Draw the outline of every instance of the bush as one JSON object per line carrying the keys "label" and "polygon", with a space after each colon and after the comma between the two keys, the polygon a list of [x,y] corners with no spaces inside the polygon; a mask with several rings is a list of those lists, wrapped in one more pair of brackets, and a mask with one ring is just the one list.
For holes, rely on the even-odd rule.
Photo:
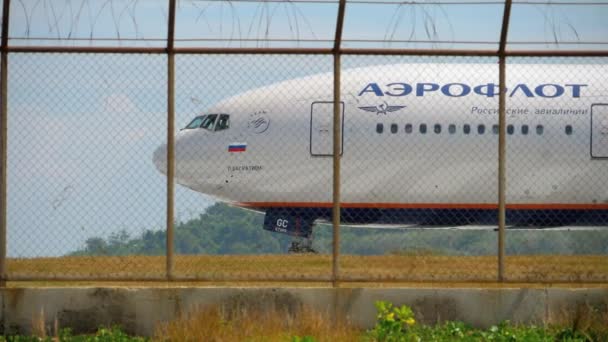
{"label": "bush", "polygon": [[380,301],[375,303],[377,311],[377,321],[375,327],[367,332],[366,336],[367,340],[382,342],[437,341],[483,341],[514,342],[518,341],[545,342],[561,341],[566,342],[581,342],[608,341],[608,314],[602,313],[597,310],[583,310],[575,313],[575,318],[570,326],[565,323],[559,326],[545,327],[512,325],[509,321],[505,321],[486,330],[476,329],[462,322],[446,322],[440,325],[428,326],[417,324],[412,310],[406,306],[396,307],[388,302]]}
{"label": "bush", "polygon": [[379,301],[375,303],[377,311],[377,322],[375,326],[370,332],[370,337],[375,341],[384,341],[388,342],[393,341],[415,341],[419,339],[415,334],[411,333],[410,328],[416,324],[413,311],[408,306],[404,305],[400,307],[395,307],[392,303],[384,301]]}

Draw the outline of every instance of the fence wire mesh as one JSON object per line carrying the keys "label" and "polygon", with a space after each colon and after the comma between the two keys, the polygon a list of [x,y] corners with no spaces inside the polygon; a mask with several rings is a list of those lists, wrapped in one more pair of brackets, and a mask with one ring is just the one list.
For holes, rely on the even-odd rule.
{"label": "fence wire mesh", "polygon": [[[230,280],[331,280],[332,271],[332,241],[333,65],[331,56],[178,55],[176,59],[175,206],[175,277],[183,279]],[[16,279],[79,278],[83,279],[158,278],[165,277],[166,133],[166,56],[128,55],[13,54],[9,64],[8,277]],[[497,230],[498,66],[496,58],[464,57],[407,57],[343,56],[340,114],[342,138],[341,155],[341,216],[339,277],[344,280],[391,281],[494,281],[497,276]],[[506,280],[526,282],[551,281],[581,282],[606,281],[607,228],[606,169],[606,60],[602,58],[509,58],[507,69],[507,203]]]}
{"label": "fence wire mesh", "polygon": [[[152,234],[165,229],[165,179],[155,172],[151,159],[153,149],[166,139],[166,56],[128,55],[17,54],[10,57],[9,95],[8,206],[8,277],[130,277],[164,275],[164,241],[160,242],[151,249],[145,249],[139,244],[146,242],[147,234],[137,241],[132,239],[144,231]],[[143,254],[159,254],[158,258],[143,258]]]}
{"label": "fence wire mesh", "polygon": [[[497,58],[441,57],[349,57],[344,59],[343,90],[348,115],[345,120],[345,151],[342,160],[342,190],[343,222],[354,226],[364,224],[354,250],[344,249],[343,253],[354,253],[352,257],[341,258],[344,277],[415,280],[496,280],[496,234],[446,231],[457,228],[468,229],[497,224],[496,210],[497,196],[497,169],[496,165],[497,135],[491,133],[491,127],[497,124],[497,116],[476,116],[470,114],[471,108],[482,106],[498,107],[498,98],[484,95],[487,84],[498,82]],[[485,246],[471,244],[481,236],[485,237]],[[372,267],[354,268],[349,264],[368,263]],[[344,231],[342,241],[346,244],[348,235]],[[376,254],[363,257],[357,254]],[[418,231],[423,226],[429,231]]]}
{"label": "fence wire mesh", "polygon": [[[9,63],[8,238],[8,279],[75,279],[162,278],[166,273],[166,198],[167,60],[166,56],[129,55],[12,54]],[[293,55],[177,55],[176,60],[175,204],[174,277],[182,279],[229,280],[330,280],[332,275],[332,246],[333,62],[331,56]],[[494,281],[497,277],[498,64],[496,58],[466,57],[409,57],[343,56],[339,109],[341,134],[341,213],[339,275],[342,280],[386,281]],[[605,58],[509,58],[507,68],[507,200],[506,281],[606,282],[608,275],[606,172],[608,109]]]}
{"label": "fence wire mesh", "polygon": [[608,238],[608,177],[606,165],[608,128],[606,97],[608,93],[605,82],[608,71],[605,58],[509,58],[507,66],[507,185],[507,207],[513,209],[507,219],[510,228],[538,228],[543,231],[522,233],[509,231],[507,267],[508,276],[513,280],[606,281],[608,277],[605,260]]}
{"label": "fence wire mesh", "polygon": [[[270,56],[218,55],[214,56],[178,56],[176,63],[177,103],[177,117],[183,128],[176,136],[175,150],[176,160],[176,182],[194,191],[206,194],[209,207],[204,216],[178,222],[176,232],[177,274],[185,276],[259,278],[286,277],[329,277],[331,273],[329,256],[287,256],[289,237],[263,230],[265,216],[215,203],[216,198],[222,198],[234,205],[265,212],[267,219],[283,220],[282,213],[298,212],[296,203],[331,203],[331,158],[310,159],[310,104],[316,101],[328,101],[332,98],[331,56]],[[177,195],[176,212],[183,212],[200,206],[201,196],[187,198]],[[312,87],[303,87],[308,75],[324,73],[323,81]],[[306,235],[306,223],[300,231],[293,231],[297,235]],[[324,122],[324,129],[330,131],[332,126]]]}

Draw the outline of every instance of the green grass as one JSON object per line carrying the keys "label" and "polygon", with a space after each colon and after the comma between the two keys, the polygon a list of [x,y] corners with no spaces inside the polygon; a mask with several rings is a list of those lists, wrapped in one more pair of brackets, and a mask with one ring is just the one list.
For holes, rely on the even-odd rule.
{"label": "green grass", "polygon": [[357,327],[347,320],[333,317],[326,313],[316,312],[303,306],[296,308],[284,306],[248,306],[230,305],[210,307],[193,311],[169,322],[161,322],[157,324],[155,334],[151,338],[130,336],[118,327],[100,328],[96,333],[87,335],[75,335],[68,329],[59,329],[55,325],[53,333],[46,331],[43,325],[34,324],[34,334],[30,336],[17,335],[0,337],[0,342],[8,341],[15,342],[63,341],[68,342],[105,342],[116,341],[127,342],[160,341],[279,341],[297,342],[348,341],[390,342],[395,341],[455,341],[480,342],[484,341],[575,342],[608,341],[608,313],[585,307],[569,316],[565,316],[562,324],[549,326],[516,325],[506,321],[486,329],[478,329],[461,322],[449,321],[432,326],[421,324],[415,320],[413,313],[407,306],[395,307],[386,302],[377,302],[378,313],[376,325],[372,329],[364,330]]}
{"label": "green grass", "polygon": [[109,328],[99,328],[96,333],[88,335],[73,335],[70,329],[62,329],[51,336],[47,336],[46,332],[40,331],[37,333],[30,336],[17,335],[9,336],[0,336],[0,342],[64,342],[144,342],[150,340],[147,338],[134,336],[130,336],[120,329],[120,327],[111,327]]}

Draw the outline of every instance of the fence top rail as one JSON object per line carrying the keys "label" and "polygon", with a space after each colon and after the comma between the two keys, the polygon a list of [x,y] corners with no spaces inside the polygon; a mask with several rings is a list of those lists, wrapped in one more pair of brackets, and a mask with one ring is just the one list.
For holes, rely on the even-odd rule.
{"label": "fence top rail", "polygon": [[[505,0],[437,0],[433,1],[417,0],[365,0],[348,0],[347,4],[379,5],[416,6],[441,5],[454,5],[458,6],[469,5],[504,5]],[[608,6],[608,1],[572,1],[564,0],[560,1],[552,0],[514,0],[513,5],[531,5],[535,6],[539,5],[562,6]],[[335,5],[339,4],[339,0],[201,0],[201,2],[214,3],[218,2],[229,3],[281,3],[324,4]]]}
{"label": "fence top rail", "polygon": [[[120,54],[165,54],[170,53],[166,47],[68,47],[46,46],[10,46],[5,49],[10,53],[65,53]],[[497,50],[425,49],[340,48],[339,53],[343,55],[366,55],[419,56],[471,56],[486,57],[498,56],[502,54]],[[198,48],[174,47],[171,52],[177,54],[273,54],[296,55],[329,55],[335,52],[333,48]],[[508,50],[503,53],[508,57],[608,57],[608,50]]]}
{"label": "fence top rail", "polygon": [[[222,42],[231,43],[235,42],[274,43],[333,43],[335,39],[311,39],[301,38],[296,40],[292,39],[276,38],[175,38],[173,42]],[[342,39],[342,43],[371,43],[396,44],[401,43],[424,44],[451,44],[474,45],[497,45],[501,42],[490,40],[439,40],[417,39],[407,39],[403,40],[397,39],[388,40],[378,39]],[[9,40],[16,41],[35,41],[40,42],[44,41],[65,42],[149,42],[165,42],[166,38],[118,38],[104,37],[91,39],[89,38],[79,38],[75,37],[69,38],[43,37],[9,37]],[[608,45],[608,41],[586,40],[588,41],[561,41],[558,43],[547,41],[535,40],[507,41],[507,45],[575,45],[579,46],[590,45]],[[14,47],[27,46],[28,45],[18,45]]]}

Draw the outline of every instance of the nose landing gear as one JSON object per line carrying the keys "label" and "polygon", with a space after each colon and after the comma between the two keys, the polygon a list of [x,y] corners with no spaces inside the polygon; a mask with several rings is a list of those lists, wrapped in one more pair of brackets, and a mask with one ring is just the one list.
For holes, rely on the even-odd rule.
{"label": "nose landing gear", "polygon": [[293,240],[288,250],[289,253],[305,254],[310,253],[317,254],[318,252],[312,248],[312,244],[313,240],[311,233],[309,236],[303,237],[298,237]]}
{"label": "nose landing gear", "polygon": [[271,231],[290,235],[294,237],[288,250],[289,253],[318,253],[312,248],[313,234],[313,223],[317,216],[314,212],[298,209],[282,208],[280,209],[271,209],[267,210],[264,220],[264,229]]}

